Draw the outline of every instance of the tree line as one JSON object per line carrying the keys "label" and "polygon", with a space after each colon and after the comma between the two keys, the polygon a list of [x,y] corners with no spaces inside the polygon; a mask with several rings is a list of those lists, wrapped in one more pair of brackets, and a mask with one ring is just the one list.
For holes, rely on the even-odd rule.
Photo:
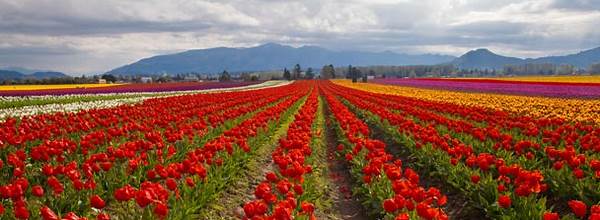
{"label": "tree line", "polygon": [[[442,76],[459,77],[497,76],[510,75],[551,75],[590,74],[600,74],[600,63],[596,63],[589,66],[586,70],[578,69],[572,65],[564,64],[559,65],[547,63],[526,63],[528,64],[506,65],[500,69],[480,69],[476,68],[464,69],[460,69],[451,64],[431,65],[419,65],[397,66],[381,65],[356,67],[350,65],[346,67],[335,67],[331,64],[323,66],[319,72],[310,67],[303,71],[299,63],[292,67],[291,71],[286,68],[278,74],[276,71],[251,73],[247,72],[234,76],[226,70],[216,75],[204,75],[192,73],[171,75],[151,76],[153,82],[169,82],[211,80],[227,81],[236,80],[250,81],[283,79],[287,80],[312,79],[317,76],[322,79],[328,79],[343,78],[352,79],[353,82],[362,81],[367,81],[369,76],[384,78],[389,77],[444,77]],[[141,76],[128,76],[120,75],[105,74],[88,77],[84,75],[79,77],[65,77],[40,79],[30,78],[10,80],[5,80],[0,83],[5,85],[26,84],[36,84],[40,85],[51,84],[75,84],[98,83],[99,79],[105,79],[108,83],[121,82],[142,82]],[[260,74],[267,74],[269,78],[262,78]]]}

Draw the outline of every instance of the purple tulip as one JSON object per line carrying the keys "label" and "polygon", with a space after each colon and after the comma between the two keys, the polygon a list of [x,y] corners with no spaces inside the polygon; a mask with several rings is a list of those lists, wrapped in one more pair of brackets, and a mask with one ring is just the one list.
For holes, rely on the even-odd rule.
{"label": "purple tulip", "polygon": [[501,82],[487,81],[466,80],[440,79],[429,79],[424,78],[420,79],[380,79],[374,80],[375,83],[423,88],[434,89],[452,90],[470,92],[498,93],[503,94],[510,94],[532,96],[539,96],[565,98],[600,98],[600,84],[596,85],[592,84],[586,84],[578,85],[574,83],[553,83],[531,82],[523,82],[519,81],[513,82],[505,81]]}

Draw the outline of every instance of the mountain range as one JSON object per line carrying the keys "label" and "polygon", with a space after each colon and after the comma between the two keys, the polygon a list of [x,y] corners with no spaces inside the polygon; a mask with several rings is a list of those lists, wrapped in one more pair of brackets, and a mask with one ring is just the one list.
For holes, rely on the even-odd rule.
{"label": "mountain range", "polygon": [[374,65],[411,65],[420,64],[427,65],[453,61],[454,56],[428,54],[418,55],[401,54],[390,52],[383,52],[335,51],[313,46],[305,46],[297,48],[273,43],[268,43],[256,47],[244,48],[231,48],[221,47],[208,49],[190,50],[175,54],[161,55],[143,59],[131,64],[116,68],[107,73],[125,75],[174,73],[187,73],[191,72],[204,73],[216,73],[226,70],[230,72],[273,70],[279,70],[292,67],[296,64],[300,64],[304,68],[309,67],[320,68],[324,65],[344,66],[351,65],[361,66]]}
{"label": "mountain range", "polygon": [[[500,69],[507,65],[516,65],[530,63],[568,64],[584,69],[595,63],[600,63],[600,47],[573,54],[561,56],[551,56],[527,59],[499,55],[487,49],[480,49],[472,50],[459,57],[445,55],[429,54],[415,55],[385,52],[335,51],[313,46],[294,47],[272,43],[268,43],[256,47],[242,48],[233,48],[221,47],[206,49],[190,50],[173,54],[160,55],[142,59],[136,62],[116,68],[107,72],[116,75],[147,75],[189,73],[193,72],[200,73],[218,73],[224,70],[232,72],[280,70],[284,68],[292,68],[296,63],[301,64],[303,68],[310,67],[319,69],[324,65],[345,66],[350,65],[359,66],[382,65],[418,65],[451,64],[462,69]],[[0,80],[33,78],[38,79],[57,77],[68,77],[65,73],[12,67],[0,68]]]}
{"label": "mountain range", "polygon": [[[69,76],[65,74],[60,72],[46,71],[35,72],[25,71],[23,71],[27,73],[18,72],[20,71],[10,70],[16,68],[8,68],[9,70],[4,69],[0,69],[0,81],[9,80],[15,80],[31,78],[34,79],[41,79],[58,78],[69,77]],[[18,69],[26,70],[28,70],[24,68],[20,68]]]}
{"label": "mountain range", "polygon": [[232,48],[222,47],[206,49],[190,50],[173,54],[162,55],[145,58],[133,63],[113,69],[107,73],[119,75],[144,75],[188,73],[192,72],[203,73],[216,73],[226,70],[230,72],[273,70],[280,70],[284,68],[290,68],[297,63],[305,67],[319,68],[325,65],[343,66],[352,65],[358,66],[381,65],[417,65],[452,64],[459,68],[500,69],[509,64],[541,63],[564,64],[570,64],[580,68],[586,68],[593,63],[600,62],[600,47],[575,54],[560,56],[553,56],[525,59],[498,55],[486,49],[478,49],[470,51],[460,57],[432,54],[413,55],[388,52],[334,51],[314,46],[293,47],[272,43],[268,43],[256,47],[244,48]]}
{"label": "mountain range", "polygon": [[486,69],[500,69],[507,65],[515,65],[531,63],[535,63],[539,64],[543,63],[547,63],[559,65],[564,64],[569,64],[579,68],[587,68],[592,64],[600,62],[600,47],[583,51],[578,53],[561,56],[551,56],[536,58],[528,58],[524,59],[520,58],[504,56],[496,54],[487,49],[480,49],[472,50],[457,58],[450,62],[459,68],[468,69],[473,68]]}

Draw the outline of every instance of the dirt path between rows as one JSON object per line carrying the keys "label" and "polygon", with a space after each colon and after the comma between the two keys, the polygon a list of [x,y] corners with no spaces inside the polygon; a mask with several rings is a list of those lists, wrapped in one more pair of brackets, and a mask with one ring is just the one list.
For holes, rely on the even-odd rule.
{"label": "dirt path between rows", "polygon": [[[352,195],[352,185],[361,183],[355,183],[350,174],[348,164],[344,159],[335,158],[335,151],[338,144],[337,138],[335,132],[329,124],[329,122],[326,123],[327,150],[329,178],[334,186],[330,188],[333,190],[329,193],[333,202],[333,206],[332,209],[335,210],[334,215],[331,219],[358,220],[365,220],[372,219],[367,216],[365,210],[360,201],[357,197]],[[328,108],[325,108],[326,120],[330,120],[328,116],[330,115]]]}

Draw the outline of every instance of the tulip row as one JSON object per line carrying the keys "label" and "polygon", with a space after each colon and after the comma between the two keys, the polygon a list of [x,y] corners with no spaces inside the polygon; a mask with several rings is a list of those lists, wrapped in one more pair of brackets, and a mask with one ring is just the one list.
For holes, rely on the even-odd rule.
{"label": "tulip row", "polygon": [[52,104],[63,104],[76,103],[97,101],[104,100],[113,100],[118,99],[138,97],[145,96],[154,96],[154,94],[104,94],[102,95],[76,95],[56,96],[22,97],[0,97],[0,109],[13,109],[15,110],[27,106],[38,106]]}
{"label": "tulip row", "polygon": [[343,86],[374,93],[395,95],[440,103],[448,103],[492,110],[501,110],[512,113],[529,116],[536,118],[554,117],[569,121],[592,121],[596,123],[600,123],[600,100],[596,99],[569,99],[510,95],[483,93],[473,93],[443,90],[423,89],[419,88],[387,85],[369,83],[353,84],[349,81],[345,80],[335,80],[334,83]]}
{"label": "tulip row", "polygon": [[56,112],[74,112],[83,110],[94,109],[110,108],[115,107],[120,105],[137,103],[153,97],[136,96],[131,97],[117,98],[110,97],[109,99],[100,99],[91,101],[73,102],[69,102],[64,104],[60,103],[47,104],[43,105],[30,105],[12,108],[0,109],[0,121],[3,121],[4,118],[19,118],[25,116],[40,114],[46,114]]}
{"label": "tulip row", "polygon": [[336,93],[331,84],[324,84],[323,89],[325,98],[332,113],[337,133],[341,143],[337,148],[339,152],[351,165],[351,174],[363,183],[355,187],[356,191],[365,198],[364,204],[368,210],[373,210],[371,214],[384,216],[390,219],[415,219],[420,217],[426,219],[448,219],[448,215],[440,208],[447,203],[447,197],[434,187],[426,189],[421,186],[419,181],[420,177],[415,171],[409,168],[403,169],[401,159],[393,160],[393,156],[386,152],[386,145],[381,141],[369,138],[370,129],[364,122],[360,120],[336,97]]}
{"label": "tulip row", "polygon": [[587,84],[600,83],[600,76],[596,75],[578,75],[574,76],[525,76],[503,77],[476,78],[464,78],[462,79],[485,80],[503,81],[516,82],[533,82],[556,83],[580,83]]}
{"label": "tulip row", "polygon": [[[291,97],[258,113],[252,117],[223,132],[222,134],[206,143],[203,148],[196,149],[187,153],[182,163],[185,164],[189,163],[191,167],[199,165],[206,166],[208,178],[194,190],[190,191],[182,191],[181,198],[173,208],[179,212],[171,214],[169,217],[175,219],[180,219],[188,217],[190,212],[195,213],[199,211],[209,203],[217,199],[221,191],[225,189],[241,172],[248,160],[252,159],[257,148],[262,147],[269,141],[272,134],[280,123],[281,119],[291,117],[303,103],[305,99],[304,97],[308,92],[309,87],[305,85],[300,90],[296,90],[294,94],[287,94],[292,96]],[[182,174],[179,180],[188,175],[194,177],[195,173]],[[203,195],[198,196],[198,192],[202,192]]]}
{"label": "tulip row", "polygon": [[[0,126],[0,147],[6,144],[23,146],[30,142],[47,139],[55,139],[81,131],[89,132],[104,128],[108,130],[118,128],[120,123],[131,123],[134,121],[144,120],[143,124],[147,123],[150,125],[154,124],[149,120],[175,120],[183,120],[196,115],[201,116],[214,111],[215,103],[223,103],[222,109],[228,109],[226,104],[234,102],[245,104],[256,98],[253,93],[237,92],[235,93],[228,93],[215,96],[207,94],[179,96],[167,99],[156,99],[133,105],[119,106],[115,108],[103,109],[87,109],[74,113],[64,113],[60,112],[51,114],[35,115],[18,119],[14,118],[7,118]],[[262,97],[266,97],[274,91],[271,89],[257,94],[263,94]],[[126,114],[129,117],[119,117]],[[198,107],[205,107],[199,111]],[[164,110],[169,109],[170,113]],[[228,102],[223,102],[223,100],[228,100]]]}
{"label": "tulip row", "polygon": [[451,90],[475,92],[497,93],[504,94],[514,94],[532,96],[540,96],[566,98],[600,98],[600,84],[564,83],[525,82],[486,80],[462,79],[428,78],[424,79],[383,79],[375,80],[376,83],[424,88]]}
{"label": "tulip row", "polygon": [[0,97],[0,122],[9,117],[18,118],[25,116],[39,114],[43,114],[55,112],[74,112],[82,110],[106,108],[111,108],[120,105],[137,103],[150,98],[159,97],[163,97],[178,96],[188,94],[206,93],[232,91],[244,91],[256,89],[287,85],[290,82],[278,81],[269,81],[263,83],[237,87],[184,91],[160,92],[115,93],[99,94],[77,94],[71,95],[49,96],[4,97]]}
{"label": "tulip row", "polygon": [[45,89],[40,85],[40,89],[22,90],[0,90],[0,96],[34,96],[57,95],[88,94],[124,93],[147,92],[161,92],[182,91],[203,90],[207,89],[226,88],[245,86],[260,83],[258,82],[228,82],[224,83],[220,82],[213,82],[197,83],[193,82],[183,83],[170,83],[148,84],[122,84],[106,86],[96,86],[99,84],[92,84],[94,87],[84,87],[61,88]]}
{"label": "tulip row", "polygon": [[[1,127],[0,143],[3,147],[0,156],[7,166],[2,166],[4,184],[0,188],[0,194],[3,199],[2,205],[12,207],[3,211],[2,217],[25,219],[29,217],[53,219],[55,211],[64,217],[76,214],[87,216],[108,217],[106,213],[127,217],[128,211],[137,210],[128,203],[116,202],[135,198],[137,205],[141,207],[153,205],[156,217],[168,215],[168,206],[185,202],[177,202],[177,198],[196,195],[205,183],[209,183],[214,164],[228,164],[222,160],[222,150],[210,146],[209,141],[223,134],[218,140],[229,142],[229,146],[245,149],[242,141],[263,133],[264,127],[292,106],[302,95],[307,93],[307,84],[298,83],[276,89],[268,89],[246,92],[205,95],[192,95],[148,100],[139,104],[108,109],[83,111],[78,113],[41,115],[27,118],[6,120]],[[179,181],[188,185],[180,192],[173,190]],[[201,152],[194,149],[206,142]],[[49,190],[52,194],[44,193]]]}
{"label": "tulip row", "polygon": [[[449,183],[472,197],[473,203],[487,211],[488,215],[497,217],[502,216],[514,218],[526,216],[533,219],[552,214],[545,207],[545,195],[564,197],[577,197],[591,204],[597,204],[598,181],[591,175],[586,181],[573,182],[571,186],[566,184],[556,187],[556,176],[552,176],[550,183],[544,180],[547,169],[538,170],[544,159],[533,160],[534,153],[523,154],[522,159],[517,157],[523,152],[511,153],[511,150],[534,146],[523,146],[525,142],[512,141],[512,136],[500,133],[500,130],[512,130],[503,126],[499,130],[492,126],[487,130],[480,130],[465,121],[445,118],[436,112],[447,112],[449,108],[442,103],[430,103],[403,97],[388,96],[362,92],[341,87],[336,87],[337,94],[343,97],[346,103],[382,129],[398,142],[407,147],[404,151],[410,156],[418,158],[424,169],[436,172]],[[489,121],[483,121],[490,125],[509,125],[509,119],[499,120],[504,114],[489,114]],[[594,165],[595,153],[589,153],[588,158],[592,160],[589,165],[582,165],[583,169],[595,170]],[[485,138],[489,138],[487,145],[479,143],[478,138]],[[566,188],[566,192],[578,191],[578,195],[560,194]],[[597,134],[593,129],[587,139],[597,138]],[[547,127],[557,127],[552,125],[553,120],[546,120]],[[586,129],[577,130],[581,133],[590,129],[588,124]],[[453,112],[467,112],[464,108]],[[540,155],[544,150],[532,151]],[[574,179],[571,174],[562,177]],[[566,155],[574,156],[572,151]],[[501,142],[508,136],[508,141]],[[575,125],[582,128],[587,126]],[[550,188],[548,193],[543,192]],[[476,113],[469,115],[480,115]]]}
{"label": "tulip row", "polygon": [[[583,200],[588,202],[600,200],[600,184],[597,180],[600,176],[600,161],[594,154],[600,151],[600,128],[579,123],[571,125],[560,120],[544,119],[535,119],[520,117],[510,117],[506,114],[486,114],[480,115],[480,123],[485,123],[485,125],[478,127],[477,123],[464,119],[474,114],[464,115],[474,111],[464,107],[430,103],[424,101],[381,95],[374,96],[358,91],[353,94],[357,99],[368,101],[376,105],[390,109],[422,126],[434,125],[437,132],[442,136],[447,134],[453,137],[468,148],[468,154],[460,153],[453,157],[458,160],[463,156],[467,160],[474,160],[478,154],[490,154],[509,163],[516,163],[528,169],[539,170],[543,176],[551,176],[551,185],[550,190],[557,196]],[[463,113],[462,115],[449,115],[449,109]],[[561,171],[563,162],[568,164],[571,169],[566,168]],[[553,146],[566,146],[564,150],[558,150]],[[584,189],[582,193],[577,193],[579,189]],[[565,140],[561,142],[562,136],[566,136]],[[547,141],[551,145],[545,146]],[[533,123],[538,127],[532,127]],[[471,151],[475,155],[470,155]]]}
{"label": "tulip row", "polygon": [[279,144],[272,154],[272,160],[275,167],[275,171],[266,173],[265,178],[256,188],[254,192],[256,199],[244,204],[245,219],[292,219],[295,217],[304,217],[308,219],[315,219],[314,211],[315,207],[312,201],[306,201],[304,197],[305,188],[312,186],[305,183],[305,176],[312,173],[312,166],[307,164],[308,160],[312,153],[311,145],[311,133],[318,105],[317,92],[315,87],[308,98],[308,99],[289,127],[286,137],[279,140]]}
{"label": "tulip row", "polygon": [[[37,160],[44,159],[42,158],[38,158],[39,156],[43,156],[48,154],[48,150],[43,149],[48,149],[48,146],[39,146],[39,147],[32,148],[36,150],[31,150],[31,155],[32,159]],[[60,182],[54,178],[53,179],[49,179],[49,182],[55,191],[60,192],[64,190],[64,188]],[[43,169],[45,173],[49,173],[49,175],[52,175],[53,171],[51,170],[53,170],[52,166],[44,166],[44,169]],[[103,166],[103,169],[110,169],[111,166],[109,161],[109,163],[103,163],[102,165],[107,164],[109,165]],[[116,132],[110,132],[111,135],[117,135],[120,133]],[[59,167],[61,166],[56,166],[56,170],[63,170]],[[60,147],[60,145],[58,146],[50,146],[50,148],[55,147]],[[9,164],[10,162],[10,156],[9,154]],[[130,162],[130,166],[132,166],[131,160]],[[88,145],[83,143],[82,143],[82,145]],[[43,151],[39,151],[41,150],[45,150]],[[132,164],[136,164],[138,163],[134,163]],[[50,182],[50,180],[54,180],[52,181]],[[16,168],[15,171],[17,170]]]}

